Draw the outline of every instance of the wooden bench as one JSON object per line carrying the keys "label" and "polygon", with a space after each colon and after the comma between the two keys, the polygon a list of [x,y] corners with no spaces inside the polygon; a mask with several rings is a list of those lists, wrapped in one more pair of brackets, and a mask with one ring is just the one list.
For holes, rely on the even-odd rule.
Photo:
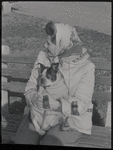
{"label": "wooden bench", "polygon": [[[15,96],[19,97],[20,96],[24,101],[25,99],[25,98],[23,94],[25,89],[26,84],[29,78],[31,73],[31,69],[29,69],[28,70],[26,66],[23,68],[22,69],[17,67],[14,69],[7,66],[3,66],[2,71],[2,76],[3,78],[7,78],[8,79],[4,81],[4,83],[2,79],[2,88],[3,96],[5,91],[7,93],[4,95],[8,94],[8,98],[6,101],[5,96],[3,97],[2,98],[2,142],[5,143],[9,141],[15,134],[19,125],[21,122],[22,118],[22,114],[11,114],[9,111],[10,103],[12,103],[10,99],[10,95],[12,94]],[[90,135],[83,134],[82,138],[80,140],[78,147],[85,147],[104,148],[111,148],[111,128],[109,125],[108,127],[96,126],[93,125],[92,130],[92,134]],[[3,55],[2,58],[2,63],[4,63],[4,65],[8,65],[10,63],[23,64],[23,65],[27,64],[27,65],[31,65],[31,68],[32,68],[37,56],[31,56],[15,55],[12,54],[8,55]],[[93,98],[92,102],[97,102],[102,100],[107,102],[107,103],[111,101],[111,96],[110,92],[105,92],[101,91],[101,92],[94,91]],[[96,74],[95,77],[95,86],[98,84],[111,86],[111,78],[110,76],[108,77]],[[92,61],[95,65],[96,66],[96,70],[106,70],[111,71],[111,62],[105,61],[107,62],[99,61],[94,61],[94,59],[92,59]]]}

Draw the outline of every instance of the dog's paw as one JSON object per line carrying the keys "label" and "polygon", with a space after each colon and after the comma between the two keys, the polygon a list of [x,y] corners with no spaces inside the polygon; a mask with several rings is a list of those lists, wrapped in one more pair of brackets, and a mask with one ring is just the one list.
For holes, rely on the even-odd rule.
{"label": "dog's paw", "polygon": [[68,132],[72,132],[76,131],[76,129],[71,127],[70,126],[67,130]]}
{"label": "dog's paw", "polygon": [[75,129],[70,127],[66,127],[64,125],[61,129],[61,131],[66,131],[71,132],[75,131]]}
{"label": "dog's paw", "polygon": [[41,135],[44,135],[46,131],[43,130],[38,127],[36,127],[36,131]]}
{"label": "dog's paw", "polygon": [[38,129],[38,133],[41,135],[44,135],[45,133],[45,131],[40,129],[39,131]]}

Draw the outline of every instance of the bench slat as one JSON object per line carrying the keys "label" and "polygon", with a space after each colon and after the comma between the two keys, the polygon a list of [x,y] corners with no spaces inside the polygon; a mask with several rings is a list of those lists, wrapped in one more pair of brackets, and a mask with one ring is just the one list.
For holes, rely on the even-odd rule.
{"label": "bench slat", "polygon": [[[31,70],[20,70],[14,69],[16,70],[12,69],[8,69],[4,68],[3,70],[2,68],[2,76],[7,76],[8,77],[9,76],[13,78],[22,79],[27,79],[28,80],[31,74]],[[99,76],[95,76],[95,82],[96,84],[100,84],[111,85],[111,77]]]}
{"label": "bench slat", "polygon": [[89,144],[91,143],[87,144],[85,143],[81,143],[76,146],[78,147],[82,147],[86,148],[84,147],[93,148],[106,148],[104,149],[108,148],[112,148],[111,147],[110,145],[105,146],[99,145],[98,146],[94,144]]}
{"label": "bench slat", "polygon": [[25,91],[26,83],[18,82],[2,82],[2,90],[11,91],[11,92],[24,93]]}
{"label": "bench slat", "polygon": [[88,145],[89,144],[103,147],[107,147],[106,148],[110,146],[111,144],[111,142],[110,141],[106,141],[106,142],[101,140],[100,138],[100,140],[96,139],[93,139],[89,137],[90,138],[85,138],[83,137],[81,138],[79,143],[86,144]]}
{"label": "bench slat", "polygon": [[98,76],[95,76],[95,84],[110,85],[111,85],[111,77]]}
{"label": "bench slat", "polygon": [[109,127],[105,127],[97,126],[93,126],[92,128],[92,132],[103,133],[111,133],[111,128]]}
{"label": "bench slat", "polygon": [[[107,133],[102,132],[104,133],[95,132],[97,131],[93,132],[92,131],[93,136],[99,136],[100,137],[109,139],[111,137],[109,132]],[[87,136],[86,135],[86,137],[87,137]]]}
{"label": "bench slat", "polygon": [[[24,93],[25,91],[26,83],[20,82],[2,82],[2,90],[7,90],[8,91],[20,93]],[[93,100],[98,100],[111,101],[111,94],[108,92],[94,92],[93,96]]]}
{"label": "bench slat", "polygon": [[99,100],[106,101],[111,101],[111,94],[108,92],[94,92],[93,95],[93,100],[94,100],[101,101]]}
{"label": "bench slat", "polygon": [[[17,55],[11,54],[13,55],[2,55],[2,62],[7,63],[14,63],[27,64],[31,64],[35,62],[36,61],[38,54],[37,55],[37,56],[29,56]],[[97,70],[98,69],[102,69],[111,70],[111,62],[109,61],[104,62],[106,61],[94,61],[91,57],[90,59],[95,65]]]}
{"label": "bench slat", "polygon": [[91,135],[84,135],[81,137],[94,139],[100,140],[101,139],[103,141],[109,141],[111,137],[108,133],[107,136],[105,133],[104,136],[100,136],[100,134],[97,135],[96,133],[95,136],[93,132]]}
{"label": "bench slat", "polygon": [[[76,146],[78,147],[83,147],[86,148],[84,147],[93,148],[104,148],[101,146],[92,145],[90,144],[81,143]],[[108,148],[109,148],[109,147],[108,146]]]}
{"label": "bench slat", "polygon": [[[2,55],[2,62],[5,63],[14,63],[27,64],[31,64],[35,62],[37,58],[36,56],[29,56],[17,55],[11,54],[13,55]],[[37,54],[37,56],[38,56],[38,55]]]}
{"label": "bench slat", "polygon": [[95,65],[96,70],[97,69],[106,70],[111,70],[111,62],[109,61],[95,61],[91,59],[91,60]]}
{"label": "bench slat", "polygon": [[[108,138],[112,137],[111,136],[110,134],[112,133],[109,131],[111,129],[107,130],[106,131],[105,127],[102,127],[100,128],[99,126],[100,130],[101,130],[101,128],[105,130],[102,131],[99,131],[95,129],[96,130],[92,129],[92,135],[94,136],[98,136]],[[87,135],[84,136],[87,137]],[[93,125],[93,127],[94,127],[94,126]]]}
{"label": "bench slat", "polygon": [[80,140],[78,145],[76,146],[79,147],[88,147],[103,148],[111,148],[111,128],[109,127],[93,126],[92,129],[92,134],[90,135],[83,134],[81,139]]}
{"label": "bench slat", "polygon": [[31,70],[18,70],[14,69],[16,70],[11,69],[7,69],[5,68],[3,69],[2,70],[2,76],[4,76],[8,77],[9,76],[13,78],[22,79],[29,79],[29,78],[31,74]]}

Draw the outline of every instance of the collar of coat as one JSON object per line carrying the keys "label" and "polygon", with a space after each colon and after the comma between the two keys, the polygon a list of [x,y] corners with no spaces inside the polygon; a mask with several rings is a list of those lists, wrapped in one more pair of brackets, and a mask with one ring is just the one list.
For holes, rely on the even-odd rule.
{"label": "collar of coat", "polygon": [[[62,50],[65,51],[61,53],[57,56],[59,59],[60,64],[62,65],[63,61],[61,60],[71,56],[74,56],[74,55],[77,56],[75,60],[75,57],[74,58],[74,63],[80,61],[78,60],[82,60],[83,56],[86,60],[89,56],[87,52],[87,51],[83,53],[83,48],[81,44],[77,44],[75,45],[69,49]],[[56,56],[50,56],[49,56],[49,58],[53,57],[51,58],[53,58],[53,61]],[[50,63],[51,61],[51,59],[50,59]]]}

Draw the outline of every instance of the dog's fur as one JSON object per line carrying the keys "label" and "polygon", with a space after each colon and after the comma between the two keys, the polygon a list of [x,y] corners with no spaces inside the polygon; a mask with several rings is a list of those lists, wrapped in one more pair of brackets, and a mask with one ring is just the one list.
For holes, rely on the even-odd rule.
{"label": "dog's fur", "polygon": [[[42,94],[43,88],[44,87],[46,89],[47,93],[51,95],[53,98],[52,104],[53,103],[55,103],[55,100],[58,99],[62,105],[62,101],[61,98],[68,100],[68,90],[64,82],[64,80],[61,74],[58,69],[58,64],[54,64],[50,67],[45,67],[44,65],[40,64],[40,69],[39,78],[41,79],[38,79],[39,88],[38,95]],[[44,113],[40,112],[40,110],[39,109],[35,110],[30,103],[30,105],[28,105],[30,109],[31,113],[31,118],[34,125],[38,133],[41,135],[45,134],[45,131],[49,129],[51,126],[55,126],[59,123],[63,122],[64,121],[66,117],[61,113],[59,112],[56,116],[56,114],[47,115],[45,112],[49,110],[44,110]],[[27,113],[28,109],[27,107],[26,107],[24,115]],[[50,101],[49,102],[51,105]]]}

